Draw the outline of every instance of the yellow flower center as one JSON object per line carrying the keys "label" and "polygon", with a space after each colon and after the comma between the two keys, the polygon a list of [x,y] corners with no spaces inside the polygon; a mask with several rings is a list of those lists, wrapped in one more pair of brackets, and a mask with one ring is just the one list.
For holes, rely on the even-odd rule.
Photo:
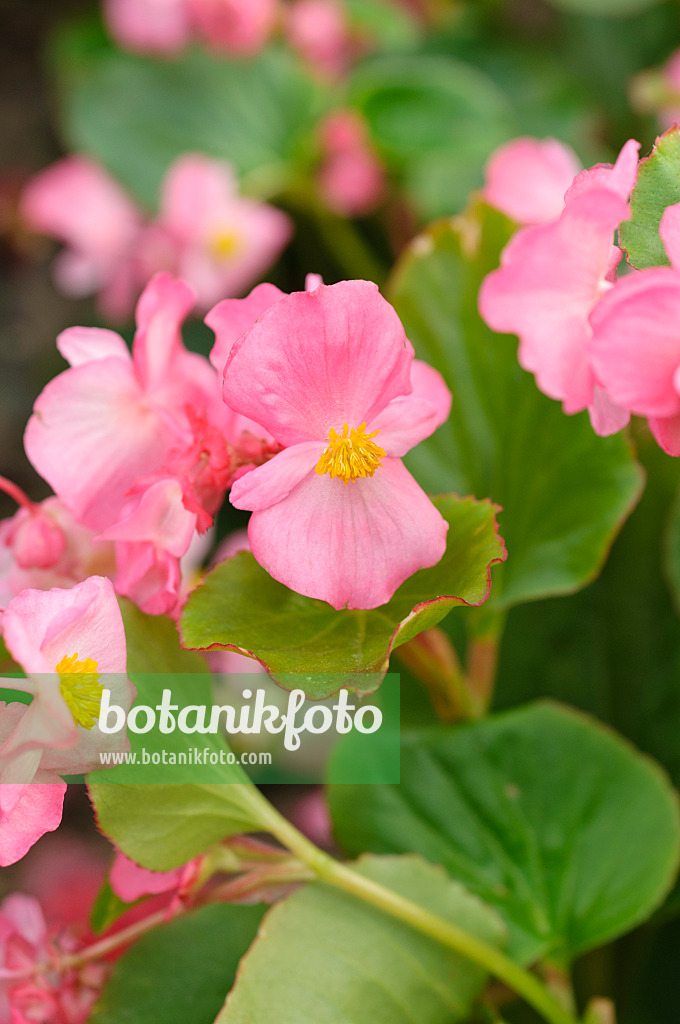
{"label": "yellow flower center", "polygon": [[331,427],[328,438],[328,446],[322,455],[315,469],[319,475],[330,474],[331,478],[338,477],[346,484],[360,477],[372,477],[376,469],[381,466],[381,460],[386,454],[372,439],[380,432],[366,433],[366,422],[362,423],[359,427],[350,429],[345,421],[341,435]]}
{"label": "yellow flower center", "polygon": [[97,662],[92,659],[78,660],[78,652],[70,656],[64,656],[54,669],[60,675],[60,692],[70,711],[77,725],[89,730],[93,727],[99,715],[102,687]]}
{"label": "yellow flower center", "polygon": [[227,262],[233,258],[238,252],[241,247],[242,240],[240,235],[236,231],[222,230],[215,233],[210,240],[209,247],[211,255],[217,260],[221,262]]}

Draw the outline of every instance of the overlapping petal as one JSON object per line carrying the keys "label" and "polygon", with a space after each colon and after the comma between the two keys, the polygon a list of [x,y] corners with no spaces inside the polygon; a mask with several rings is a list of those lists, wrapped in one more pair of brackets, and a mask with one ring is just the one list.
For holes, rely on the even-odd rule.
{"label": "overlapping petal", "polygon": [[345,486],[341,480],[313,473],[305,477],[285,499],[251,516],[249,535],[253,554],[272,576],[293,590],[326,601],[336,608],[373,608],[388,601],[401,582],[418,569],[436,564],[445,552],[447,524],[399,459],[385,458],[383,465],[373,477],[356,480]]}
{"label": "overlapping petal", "polygon": [[410,376],[413,351],[395,311],[380,295],[376,285],[362,281],[346,281],[330,286],[321,285],[313,291],[292,293],[267,311],[234,347],[225,371],[224,399],[231,408],[261,423],[284,446],[327,437],[330,428],[341,429],[345,421],[354,427],[365,421],[370,424],[392,399],[411,392]]}

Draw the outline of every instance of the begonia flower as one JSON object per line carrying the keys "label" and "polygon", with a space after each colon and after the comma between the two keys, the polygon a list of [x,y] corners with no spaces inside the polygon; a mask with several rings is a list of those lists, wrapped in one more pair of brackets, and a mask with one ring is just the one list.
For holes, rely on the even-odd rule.
{"label": "begonia flower", "polygon": [[141,214],[125,192],[105,170],[89,158],[81,155],[73,155],[64,158],[34,176],[24,190],[21,202],[21,215],[30,228],[63,242],[67,247],[57,259],[54,269],[57,286],[67,295],[77,297],[98,293],[98,301],[103,313],[116,319],[128,316],[138,289],[133,263],[133,252],[141,226]]}
{"label": "begonia flower", "polygon": [[413,362],[413,350],[394,311],[370,282],[350,281],[291,294],[269,308],[233,347],[225,369],[224,398],[230,407],[260,422],[284,448],[264,464],[234,482],[230,497],[234,506],[252,511],[248,532],[253,555],[274,578],[302,594],[328,601],[333,607],[370,608],[386,602],[409,575],[440,560],[445,550],[447,524],[405,468],[400,457],[435,430],[448,414],[451,397],[436,370]]}
{"label": "begonia flower", "polygon": [[212,49],[235,56],[253,56],[264,46],[274,27],[278,8],[278,0],[187,0],[189,13],[196,31],[202,40]]}
{"label": "begonia flower", "polygon": [[48,591],[25,590],[8,604],[1,617],[3,638],[10,655],[27,674],[27,678],[7,680],[6,685],[33,695],[30,705],[17,702],[0,705],[0,862],[11,863],[46,831],[55,828],[60,817],[64,788],[58,776],[83,773],[101,767],[100,752],[129,748],[126,734],[103,735],[95,727],[103,687],[110,689],[114,700],[128,711],[134,698],[134,688],[126,677],[126,643],[121,615],[111,581],[101,577],[92,577],[69,590],[55,588]]}
{"label": "begonia flower", "polygon": [[327,117],[321,125],[321,142],[323,161],[318,173],[318,183],[322,198],[330,209],[342,216],[359,217],[370,213],[379,203],[383,197],[385,189],[385,170],[371,146],[366,126],[357,112],[348,109],[335,112]]}
{"label": "begonia flower", "polygon": [[193,305],[193,293],[187,285],[162,273],[149,283],[138,304],[136,333],[131,354],[122,338],[111,331],[94,328],[71,328],[60,335],[57,346],[72,366],[49,383],[38,398],[26,430],[25,445],[29,459],[79,521],[95,530],[104,530],[117,520],[136,481],[161,469],[172,451],[195,440],[186,407],[202,411],[211,407],[218,411],[219,392],[215,374],[205,359],[183,348],[180,325]]}
{"label": "begonia flower", "polygon": [[172,55],[179,53],[190,41],[192,34],[192,20],[187,0],[104,0],[104,12],[107,24],[115,40],[126,49],[139,52]]}
{"label": "begonia flower", "polygon": [[26,590],[11,601],[3,612],[1,622],[4,641],[9,653],[28,675],[26,679],[13,679],[10,686],[33,695],[30,705],[8,705],[4,710],[17,718],[10,733],[0,745],[0,782],[29,782],[38,769],[63,774],[78,774],[101,766],[99,751],[120,748],[127,738],[118,734],[104,735],[95,728],[103,686],[111,690],[112,700],[128,710],[136,692],[126,676],[126,640],[121,616],[113,586],[109,579],[94,576],[68,590],[54,588],[48,591]]}
{"label": "begonia flower", "polygon": [[660,231],[672,267],[656,267],[643,270],[621,280],[604,298],[592,315],[593,336],[589,344],[590,357],[595,371],[613,400],[638,415],[649,417],[650,427],[661,447],[671,455],[680,456],[680,305],[680,203],[666,208],[661,220]]}
{"label": "begonia flower", "polygon": [[199,857],[177,868],[167,872],[153,871],[142,867],[128,857],[118,849],[109,876],[110,887],[120,899],[127,903],[131,903],[145,896],[174,892],[180,896],[191,888],[198,879],[204,858]]}
{"label": "begonia flower", "polygon": [[15,892],[0,903],[0,1019],[8,1024],[85,1024],[111,970],[103,963],[86,963],[80,967],[67,966],[68,959],[84,944],[68,929],[47,926],[39,901],[30,896]]}
{"label": "begonia flower", "polygon": [[274,207],[241,196],[232,170],[228,164],[199,155],[186,155],[177,160],[169,169],[163,181],[160,214],[140,240],[137,255],[142,276],[147,278],[158,270],[168,270],[190,283],[194,289],[199,308],[207,309],[222,298],[238,295],[263,273],[277,258],[291,237],[292,225],[287,215]]}
{"label": "begonia flower", "polygon": [[564,195],[581,168],[578,158],[570,147],[552,138],[541,140],[529,137],[522,137],[511,140],[495,150],[485,166],[485,183],[482,194],[488,204],[522,225],[533,225],[548,222],[558,217],[564,207]]}
{"label": "begonia flower", "polygon": [[496,331],[518,334],[520,341],[518,357],[523,368],[535,374],[538,387],[550,397],[562,401],[565,413],[572,414],[588,408],[595,428],[601,433],[612,433],[627,423],[629,412],[620,408],[604,392],[590,362],[588,343],[592,334],[589,317],[598,302],[613,283],[622,252],[613,243],[614,232],[629,213],[627,199],[635,181],[637,143],[627,143],[614,167],[602,165],[579,174],[565,197],[565,208],[557,220],[517,231],[501,255],[501,267],[487,276],[480,289],[479,308],[483,319]]}

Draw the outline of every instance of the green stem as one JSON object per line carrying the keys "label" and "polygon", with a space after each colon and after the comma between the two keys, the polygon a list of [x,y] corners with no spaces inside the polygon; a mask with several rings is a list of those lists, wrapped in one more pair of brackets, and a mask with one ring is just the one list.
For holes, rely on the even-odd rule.
{"label": "green stem", "polygon": [[268,826],[270,832],[311,869],[318,879],[355,896],[400,920],[474,962],[502,981],[523,998],[550,1024],[576,1024],[576,1018],[559,1004],[538,978],[513,962],[500,951],[404,897],[363,876],[348,866],[340,863],[319,849],[272,808]]}
{"label": "green stem", "polygon": [[466,680],[456,653],[446,635],[440,629],[432,628],[420,634],[412,640],[398,648],[395,653],[399,659],[413,674],[426,689],[438,718],[444,722],[453,722],[475,718],[476,714]]}

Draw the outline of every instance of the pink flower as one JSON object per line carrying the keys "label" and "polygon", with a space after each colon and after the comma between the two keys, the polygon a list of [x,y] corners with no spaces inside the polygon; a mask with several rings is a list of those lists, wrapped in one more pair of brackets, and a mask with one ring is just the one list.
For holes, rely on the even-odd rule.
{"label": "pink flower", "polygon": [[32,897],[16,893],[5,899],[0,906],[0,1019],[8,1024],[85,1024],[98,997],[109,972],[105,965],[87,964],[79,968],[61,966],[61,957],[74,954],[83,944],[66,930],[48,929],[40,904]]}
{"label": "pink flower", "polygon": [[518,231],[503,252],[500,267],[486,278],[479,293],[479,309],[484,320],[496,331],[518,334],[520,341],[518,356],[521,366],[535,374],[538,387],[548,396],[562,401],[565,413],[572,414],[589,407],[592,423],[599,433],[611,433],[627,423],[627,411],[617,408],[603,391],[590,363],[588,343],[592,334],[589,317],[601,297],[612,285],[622,253],[613,243],[614,232],[628,215],[627,198],[635,181],[637,143],[627,143],[614,167],[600,165],[577,176],[565,199],[565,208],[557,220]]}
{"label": "pink flower", "polygon": [[2,629],[5,643],[11,655],[27,674],[27,679],[12,679],[12,687],[33,694],[31,705],[8,705],[4,714],[17,717],[9,735],[0,746],[0,779],[4,782],[30,782],[38,769],[63,774],[78,774],[101,766],[99,751],[109,749],[112,741],[120,749],[121,736],[104,736],[95,728],[103,686],[111,690],[112,700],[129,710],[136,691],[126,676],[126,643],[121,615],[111,581],[101,577],[92,577],[68,590],[24,591],[9,603],[2,616]]}
{"label": "pink flower", "polygon": [[437,427],[448,415],[450,396],[438,373],[422,364],[413,364],[413,350],[394,311],[371,282],[351,281],[291,294],[267,310],[233,348],[225,370],[224,399],[233,409],[262,423],[284,448],[268,462],[239,478],[231,489],[233,505],[253,511],[248,530],[253,554],[274,578],[302,594],[328,601],[336,608],[373,608],[387,601],[409,574],[436,563],[445,551],[447,524],[405,468],[400,457]]}
{"label": "pink flower", "polygon": [[285,31],[289,43],[309,65],[325,77],[335,78],[340,77],[349,69],[352,53],[352,42],[344,8],[337,0],[292,0],[286,10]]}
{"label": "pink flower", "polygon": [[348,109],[330,114],[321,125],[321,140],[324,158],[318,177],[320,191],[325,203],[333,210],[342,216],[356,217],[368,214],[381,202],[385,189],[385,174],[381,163],[371,148],[367,129],[357,112]]}
{"label": "pink flower", "polygon": [[134,51],[172,55],[177,54],[189,43],[192,32],[191,18],[187,0],[104,0],[104,11],[108,26],[116,41],[123,47]]}
{"label": "pink flower", "polygon": [[136,481],[161,469],[172,452],[193,443],[194,435],[186,407],[202,411],[213,406],[220,417],[218,384],[213,370],[201,356],[185,351],[179,327],[193,304],[193,294],[186,284],[159,274],[147,287],[137,307],[137,329],[131,355],[123,339],[111,331],[94,328],[71,328],[58,338],[59,349],[72,366],[48,384],[37,400],[25,434],[25,447],[30,460],[80,522],[100,531],[116,522]]}
{"label": "pink flower", "polygon": [[278,5],[277,0],[188,0],[189,12],[199,36],[214,50],[237,56],[249,56],[255,54],[264,46],[274,27]]}
{"label": "pink flower", "polygon": [[65,294],[77,297],[99,292],[99,305],[105,315],[118,319],[127,316],[132,307],[137,287],[133,266],[133,251],[141,225],[140,213],[127,195],[105,170],[85,156],[73,155],[65,158],[36,175],[25,189],[21,203],[22,216],[31,229],[55,238],[67,245],[54,266],[57,285]]}
{"label": "pink flower", "polygon": [[672,266],[646,269],[622,279],[606,296],[592,315],[593,335],[589,345],[590,358],[596,373],[614,400],[637,415],[649,417],[650,428],[663,449],[671,455],[680,456],[680,289],[680,203],[667,208],[661,220],[660,231]]}
{"label": "pink flower", "polygon": [[486,165],[483,195],[487,203],[524,226],[548,222],[558,217],[564,206],[564,195],[580,168],[579,160],[571,148],[552,138],[541,140],[528,137],[521,137],[504,144],[493,153]]}
{"label": "pink flower", "polygon": [[197,305],[206,310],[222,298],[237,295],[246,288],[274,262],[290,239],[292,228],[289,218],[277,208],[239,196],[237,182],[229,165],[198,155],[188,155],[177,160],[168,171],[164,180],[159,217],[147,230],[140,243],[139,258],[142,276],[147,277],[157,270],[170,270],[190,283],[195,290]]}
{"label": "pink flower", "polygon": [[129,710],[135,693],[125,674],[126,646],[121,615],[110,580],[93,576],[69,590],[53,589],[49,591],[25,590],[8,604],[1,621],[4,640],[11,657],[28,673],[27,679],[13,679],[6,684],[33,695],[31,704],[0,704],[0,862],[12,863],[45,832],[58,826],[65,787],[57,776],[64,774],[78,774],[101,767],[100,751],[127,749],[127,736],[116,734],[104,736],[95,727],[103,685],[111,690],[113,700]]}

